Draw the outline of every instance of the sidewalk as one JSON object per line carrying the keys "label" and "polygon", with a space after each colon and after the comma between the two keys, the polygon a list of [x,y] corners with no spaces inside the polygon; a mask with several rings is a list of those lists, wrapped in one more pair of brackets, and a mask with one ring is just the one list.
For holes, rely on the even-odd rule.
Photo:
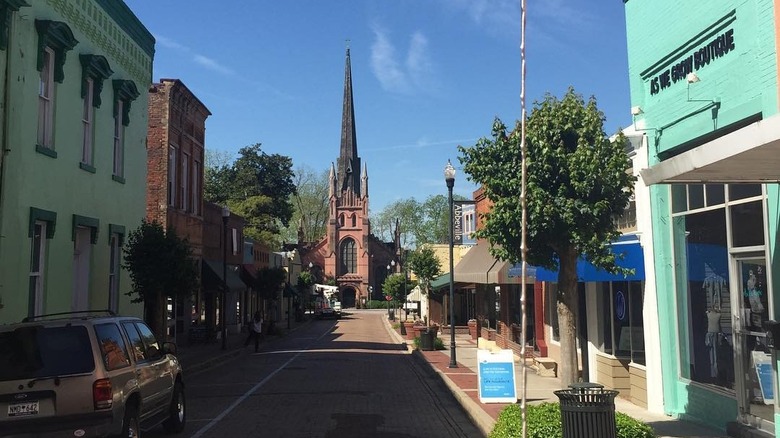
{"label": "sidewalk", "polygon": [[[443,338],[445,350],[433,351],[412,350],[412,356],[416,358],[420,364],[429,366],[441,378],[475,423],[487,436],[492,430],[499,413],[507,404],[494,403],[484,404],[479,401],[477,373],[477,343],[468,335],[456,335],[456,357],[458,368],[449,368],[450,358],[449,337]],[[684,437],[707,438],[717,438],[726,437],[725,433],[690,422],[651,412],[617,396],[615,400],[616,410],[646,423],[652,427],[659,438]],[[527,384],[526,399],[529,404],[536,404],[544,402],[559,402],[558,397],[552,392],[562,388],[559,378],[538,376],[532,366],[526,365],[526,379]],[[521,398],[523,365],[516,362],[516,380],[518,398]],[[399,343],[407,343],[395,330],[391,330]],[[406,344],[410,351],[413,346]]]}

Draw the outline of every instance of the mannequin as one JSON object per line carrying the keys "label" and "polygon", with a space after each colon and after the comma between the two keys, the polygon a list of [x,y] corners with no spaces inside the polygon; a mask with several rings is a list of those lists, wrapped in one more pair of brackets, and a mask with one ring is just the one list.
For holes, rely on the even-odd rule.
{"label": "mannequin", "polygon": [[718,305],[711,307],[706,311],[707,319],[707,332],[705,336],[705,345],[707,346],[710,365],[710,377],[714,378],[714,379],[718,377],[717,352],[719,337],[721,332],[721,323],[720,325],[721,315],[720,308]]}

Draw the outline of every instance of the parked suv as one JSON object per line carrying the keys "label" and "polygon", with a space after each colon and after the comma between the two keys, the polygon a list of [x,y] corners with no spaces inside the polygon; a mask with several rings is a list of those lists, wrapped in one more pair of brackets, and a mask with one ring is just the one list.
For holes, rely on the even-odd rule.
{"label": "parked suv", "polygon": [[175,344],[159,343],[147,325],[139,318],[118,316],[110,312],[73,312],[25,318],[22,323],[0,326],[0,437],[12,436],[139,437],[141,431],[162,424],[167,432],[176,433],[183,431],[186,418],[184,388],[181,365],[175,356]]}

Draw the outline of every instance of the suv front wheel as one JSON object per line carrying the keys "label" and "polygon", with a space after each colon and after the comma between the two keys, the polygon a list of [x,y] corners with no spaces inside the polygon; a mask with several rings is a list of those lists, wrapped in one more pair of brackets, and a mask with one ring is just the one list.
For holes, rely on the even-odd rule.
{"label": "suv front wheel", "polygon": [[169,410],[169,418],[163,422],[163,427],[166,433],[180,433],[184,428],[186,419],[185,400],[185,396],[183,386],[181,382],[176,382],[173,393],[171,403]]}

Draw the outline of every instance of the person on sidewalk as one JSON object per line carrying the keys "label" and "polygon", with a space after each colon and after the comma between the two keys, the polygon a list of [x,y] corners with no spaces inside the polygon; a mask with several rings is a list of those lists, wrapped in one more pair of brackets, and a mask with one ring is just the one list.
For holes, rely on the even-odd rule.
{"label": "person on sidewalk", "polygon": [[249,329],[249,334],[245,342],[244,346],[247,347],[254,338],[255,350],[256,353],[259,349],[259,342],[263,336],[262,331],[263,319],[260,311],[256,311],[250,326]]}

